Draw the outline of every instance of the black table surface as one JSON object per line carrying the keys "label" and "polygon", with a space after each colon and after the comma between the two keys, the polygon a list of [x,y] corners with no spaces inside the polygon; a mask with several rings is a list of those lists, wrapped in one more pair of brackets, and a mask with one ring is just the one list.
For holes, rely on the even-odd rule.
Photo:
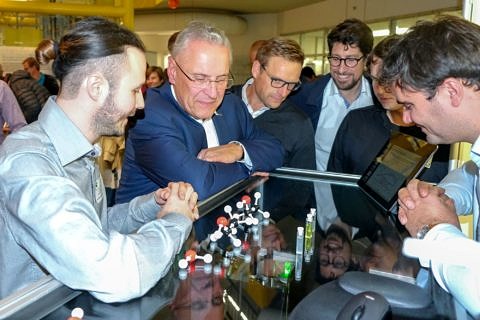
{"label": "black table surface", "polygon": [[[260,220],[260,239],[255,239],[251,227],[234,235],[242,240],[241,253],[235,252],[227,235],[217,245],[217,250],[213,251],[207,238],[202,242],[187,241],[168,274],[163,278],[143,297],[123,303],[102,303],[85,292],[68,301],[57,304],[52,300],[51,310],[41,319],[67,319],[73,308],[80,307],[85,311],[84,319],[287,319],[295,308],[301,309],[307,295],[319,294],[323,297],[308,305],[304,310],[315,310],[310,319],[331,319],[353,294],[339,289],[339,280],[321,276],[320,249],[326,231],[316,226],[313,254],[309,263],[303,259],[301,280],[295,280],[295,251],[297,227],[305,227],[306,214],[316,206],[313,194],[315,184],[331,188],[338,218],[353,228],[355,235],[349,242],[352,248],[347,272],[368,272],[396,278],[403,283],[413,283],[420,268],[416,260],[404,258],[401,253],[402,238],[407,234],[396,221],[395,215],[382,212],[356,185],[356,177],[344,179],[336,177],[319,178],[308,174],[278,173],[266,178],[252,178],[230,189],[221,196],[206,200],[200,207],[200,211],[211,224],[210,233],[217,229],[216,221],[218,216],[228,216],[224,209],[227,204],[236,209],[235,204],[246,194],[255,202],[254,192],[261,192],[258,209],[271,212],[274,221]],[[419,313],[393,308],[394,318],[445,319],[453,317],[452,299],[428,283],[425,289],[433,301]],[[184,258],[186,250],[192,248],[200,255],[213,253],[213,263],[206,265],[200,259],[190,264],[186,270],[179,268],[178,261]]]}

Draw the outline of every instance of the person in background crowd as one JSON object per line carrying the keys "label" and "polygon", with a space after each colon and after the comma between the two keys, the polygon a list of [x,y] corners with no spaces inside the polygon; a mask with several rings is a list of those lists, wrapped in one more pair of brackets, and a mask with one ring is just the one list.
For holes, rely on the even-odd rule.
{"label": "person in background crowd", "polygon": [[164,73],[161,67],[155,66],[151,66],[147,68],[146,75],[146,84],[148,88],[153,88],[160,87],[164,82]]}
{"label": "person in background crowd", "polygon": [[5,137],[10,133],[15,131],[26,125],[26,121],[21,109],[16,99],[14,94],[11,90],[9,86],[4,81],[0,81],[0,123],[3,127],[2,134],[0,134],[0,145],[4,141]]}
{"label": "person in background crowd", "polygon": [[[286,99],[290,93],[300,87],[300,74],[304,58],[304,54],[299,45],[293,40],[281,38],[273,38],[268,40],[259,48],[251,69],[252,77],[243,85],[234,86],[231,91],[241,98],[245,104],[248,111],[254,119],[254,123],[267,132],[280,140],[285,150],[285,155],[282,166],[295,168],[315,170],[315,152],[313,128],[309,119],[303,112]],[[282,204],[275,201],[269,201],[273,206],[269,209],[273,219],[277,220],[287,213],[302,211],[312,191],[300,182],[296,187],[291,185],[285,185],[279,181],[276,186],[271,188],[275,194],[270,195],[276,198],[283,199]]]}
{"label": "person in background crowd", "polygon": [[50,95],[47,89],[41,85],[31,77],[27,71],[21,70],[13,71],[9,81],[9,85],[13,92],[20,106],[26,120],[29,123],[36,121],[41,110]]}
{"label": "person in background crowd", "polygon": [[[373,47],[373,35],[371,29],[363,22],[357,19],[347,19],[336,26],[330,31],[327,37],[329,51],[330,73],[319,78],[315,81],[306,83],[296,92],[292,93],[288,98],[308,115],[311,119],[315,134],[316,169],[323,172],[327,170],[328,161],[337,130],[347,113],[353,110],[374,104],[374,100],[371,85],[364,74],[366,59]],[[315,185],[315,198],[317,202],[317,217],[321,215],[331,217],[329,223],[333,222],[337,214],[332,198],[330,187],[324,184],[319,183]],[[328,225],[320,225],[322,230],[326,229]]]}
{"label": "person in background crowd", "polygon": [[363,22],[357,19],[347,19],[332,29],[328,35],[329,59],[331,72],[313,82],[304,84],[300,89],[289,97],[293,102],[310,116],[315,132],[317,170],[325,171],[331,149],[337,130],[343,119],[349,111],[374,104],[371,86],[364,74],[366,60],[373,46],[373,35],[371,29]]}
{"label": "person in background crowd", "polygon": [[0,300],[49,274],[72,289],[87,291],[104,302],[117,302],[129,300],[143,295],[167,273],[191,229],[192,221],[198,218],[197,195],[189,183],[173,183],[137,198],[128,203],[107,208],[104,186],[95,161],[102,151],[95,143],[102,136],[123,136],[127,117],[144,104],[140,88],[145,81],[146,62],[144,45],[133,32],[103,18],[91,17],[80,21],[60,39],[58,45],[52,42],[54,53],[53,72],[61,82],[60,95],[50,97],[39,116],[39,120],[9,135],[0,148]]}
{"label": "person in background crowd", "polygon": [[250,65],[253,65],[253,63],[256,59],[256,55],[257,53],[259,48],[264,44],[265,44],[266,40],[261,39],[254,41],[251,45],[249,51],[249,57]]}
{"label": "person in background crowd", "polygon": [[316,76],[315,72],[312,67],[308,66],[306,66],[302,68],[301,73],[301,81],[304,82],[310,82],[316,80]]}
{"label": "person in background crowd", "polygon": [[180,32],[181,31],[176,31],[170,36],[167,42],[167,47],[170,54],[171,54],[177,37]]}
{"label": "person in background crowd", "polygon": [[[38,53],[39,48],[36,51],[37,59],[30,57],[26,58],[22,63],[23,65],[23,69],[29,73],[31,77],[37,81],[41,85],[45,87],[51,95],[57,95],[59,90],[58,82],[57,82],[56,78],[50,75],[40,72],[40,66],[39,62],[42,63],[45,61],[39,60],[40,55]],[[40,50],[46,46],[50,46],[52,40],[43,40],[39,45]],[[52,49],[49,54],[54,51]]]}
{"label": "person in background crowd", "polygon": [[[472,160],[448,174],[438,187],[415,179],[398,192],[400,205],[398,218],[412,236],[423,240],[412,240],[404,244],[404,253],[419,258],[422,266],[431,268],[433,275],[440,286],[452,294],[459,303],[477,320],[480,316],[480,253],[478,216],[479,202],[478,192],[480,156],[480,114],[478,110],[480,103],[480,46],[480,26],[460,18],[451,16],[445,16],[432,21],[422,21],[413,26],[391,50],[388,56],[384,59],[381,82],[392,87],[396,99],[404,106],[403,121],[416,123],[427,136],[428,142],[435,144],[449,144],[457,142],[467,142],[473,144],[470,155]],[[473,211],[475,240],[469,239],[461,230],[457,214],[467,214]]]}
{"label": "person in background crowd", "polygon": [[280,38],[273,38],[265,41],[258,51],[252,66],[252,77],[243,85],[232,87],[232,92],[241,98],[245,104],[248,111],[254,119],[255,124],[281,141],[286,151],[283,166],[306,169],[315,169],[315,159],[313,135],[313,129],[308,117],[294,105],[286,99],[290,93],[300,87],[300,73],[304,55],[298,43],[292,40]]}
{"label": "person in background crowd", "polygon": [[[177,31],[170,35],[170,36],[168,39],[167,44],[168,52],[171,54],[175,41],[180,31]],[[164,72],[164,77],[166,82],[168,82],[168,74],[167,67],[165,67]]]}

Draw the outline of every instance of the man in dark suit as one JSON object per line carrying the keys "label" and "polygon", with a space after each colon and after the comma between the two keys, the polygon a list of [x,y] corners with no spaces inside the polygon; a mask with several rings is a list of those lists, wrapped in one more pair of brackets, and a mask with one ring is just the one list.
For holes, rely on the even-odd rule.
{"label": "man in dark suit", "polygon": [[[265,41],[258,50],[251,69],[252,77],[243,85],[233,86],[232,91],[242,99],[253,118],[256,125],[280,140],[285,150],[283,166],[315,170],[315,154],[314,133],[311,122],[307,115],[286,99],[290,93],[300,87],[300,76],[304,58],[304,54],[298,43],[290,39],[277,37]],[[304,209],[311,192],[311,186],[301,182],[293,186],[291,181],[287,186],[284,181],[278,180],[270,183],[275,183],[275,187],[266,188],[264,198],[269,198],[268,202],[273,207],[263,208],[270,212],[273,219],[278,220],[284,216],[293,212],[304,214]],[[272,196],[278,201],[272,201]]]}
{"label": "man in dark suit", "polygon": [[204,199],[257,171],[270,171],[282,165],[284,151],[279,141],[256,127],[241,100],[238,96],[224,93],[231,81],[229,74],[231,62],[231,49],[229,41],[222,31],[203,23],[192,22],[178,35],[169,60],[168,74],[170,85],[148,90],[144,119],[140,119],[130,131],[127,139],[123,170],[116,202],[125,202],[132,198],[181,178],[193,185],[200,199]]}

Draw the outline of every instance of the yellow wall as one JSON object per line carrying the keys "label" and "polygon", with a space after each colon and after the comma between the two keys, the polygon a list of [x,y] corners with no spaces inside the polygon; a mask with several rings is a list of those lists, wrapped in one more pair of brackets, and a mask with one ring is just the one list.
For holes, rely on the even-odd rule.
{"label": "yellow wall", "polygon": [[41,30],[38,28],[23,28],[19,29],[12,27],[3,27],[3,45],[8,46],[13,46],[36,47],[37,45],[43,38]]}

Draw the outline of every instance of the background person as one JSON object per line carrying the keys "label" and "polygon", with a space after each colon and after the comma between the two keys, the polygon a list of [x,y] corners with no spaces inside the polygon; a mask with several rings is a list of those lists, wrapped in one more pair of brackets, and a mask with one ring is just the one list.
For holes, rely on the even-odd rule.
{"label": "background person", "polygon": [[3,127],[3,134],[0,135],[0,145],[3,141],[5,139],[6,135],[17,130],[26,125],[26,121],[24,117],[21,109],[16,99],[14,94],[11,90],[9,86],[5,82],[0,80],[0,123]]}
{"label": "background person", "polygon": [[21,70],[17,70],[12,73],[8,83],[13,92],[24,115],[26,121],[29,123],[36,121],[41,110],[50,95],[47,89],[41,85],[31,77],[27,71]]}
{"label": "background person", "polygon": [[302,82],[311,82],[315,80],[316,80],[316,76],[315,72],[312,67],[308,66],[306,66],[302,68],[301,73],[301,78]]}
{"label": "background person", "polygon": [[164,73],[161,67],[155,66],[151,66],[147,68],[146,75],[146,84],[148,88],[156,88],[160,86],[164,83]]}
{"label": "background person", "polygon": [[[364,22],[357,19],[347,19],[335,26],[327,35],[329,51],[330,73],[319,78],[315,81],[303,84],[298,91],[290,95],[288,99],[292,101],[310,117],[315,133],[315,149],[316,169],[323,172],[327,170],[328,161],[333,143],[339,127],[347,113],[356,109],[372,105],[374,100],[370,83],[364,75],[366,59],[373,47],[373,35],[371,29]],[[317,218],[321,215],[329,218],[323,220],[326,224],[318,224],[322,230],[326,230],[329,224],[333,222],[337,216],[331,193],[330,186],[322,183],[315,183],[315,199],[317,203]]]}
{"label": "background person", "polygon": [[[248,111],[253,118],[256,125],[281,141],[285,154],[282,166],[295,168],[315,170],[315,152],[313,128],[308,117],[290,101],[286,100],[290,93],[300,87],[300,74],[304,58],[304,54],[298,43],[293,40],[281,38],[273,38],[265,41],[258,51],[251,70],[252,76],[245,84],[232,87],[232,92],[242,99]],[[273,219],[277,221],[285,215],[293,213],[303,213],[308,200],[312,194],[311,186],[303,183],[291,183],[287,185],[281,180],[271,181],[272,185],[264,196],[268,199],[269,207],[264,209],[270,212]]]}
{"label": "background person", "polygon": [[[41,56],[42,55],[36,52],[37,60],[33,57],[29,57],[25,59],[22,63],[23,65],[23,69],[29,73],[31,77],[37,81],[40,85],[46,88],[51,95],[58,95],[59,87],[57,81],[53,76],[45,74],[40,71],[40,66],[39,61],[45,63],[37,58]],[[37,51],[47,47],[52,47],[51,43],[54,40],[44,40],[40,42]],[[53,48],[50,53],[48,54],[53,54]]]}

